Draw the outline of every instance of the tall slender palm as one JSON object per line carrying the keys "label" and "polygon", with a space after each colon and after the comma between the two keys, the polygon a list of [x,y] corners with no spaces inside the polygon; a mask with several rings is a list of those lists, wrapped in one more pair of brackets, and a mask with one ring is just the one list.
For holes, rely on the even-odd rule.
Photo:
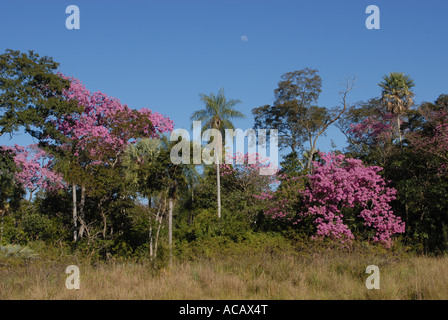
{"label": "tall slender palm", "polygon": [[[241,102],[240,100],[236,99],[227,100],[224,94],[224,90],[222,87],[216,95],[212,93],[210,95],[200,94],[200,99],[205,105],[205,109],[199,110],[194,112],[191,117],[191,120],[205,123],[202,130],[211,129],[216,129],[223,133],[225,129],[235,129],[230,119],[245,118],[245,115],[239,111],[234,109],[234,106]],[[219,155],[222,151],[222,141],[218,141],[217,148],[215,153],[217,174],[217,195],[218,217],[219,219],[221,216],[221,199],[220,188]]]}
{"label": "tall slender palm", "polygon": [[408,76],[403,73],[391,73],[388,75],[383,76],[383,81],[379,85],[382,89],[382,99],[388,110],[390,112],[396,115],[397,119],[398,132],[400,143],[402,140],[400,125],[400,115],[404,114],[412,105],[413,103],[414,92],[413,94],[412,89],[415,85],[412,79]]}

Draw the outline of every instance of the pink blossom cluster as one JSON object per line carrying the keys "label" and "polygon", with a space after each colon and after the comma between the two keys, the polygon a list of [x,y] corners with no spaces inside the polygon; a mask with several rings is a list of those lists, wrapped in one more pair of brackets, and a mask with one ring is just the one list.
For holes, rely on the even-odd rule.
{"label": "pink blossom cluster", "polygon": [[351,124],[348,133],[353,134],[355,138],[359,140],[364,141],[372,139],[376,141],[385,140],[389,140],[393,136],[396,125],[397,120],[395,115],[391,113],[387,113],[385,114],[379,114],[371,116],[356,124]]}
{"label": "pink blossom cluster", "polygon": [[91,93],[78,79],[61,76],[70,80],[70,88],[63,93],[68,101],[76,101],[82,109],[81,114],[71,114],[55,121],[57,129],[72,141],[74,148],[74,155],[78,156],[82,151],[86,151],[92,160],[100,161],[112,156],[116,155],[126,147],[128,143],[133,143],[138,138],[152,138],[157,137],[161,134],[172,131],[174,127],[173,121],[166,117],[158,113],[145,108],[138,110],[131,109],[126,105],[122,104],[118,99],[109,97],[105,94],[100,92]]}
{"label": "pink blossom cluster", "polygon": [[[386,181],[377,173],[383,169],[376,166],[365,167],[360,160],[348,158],[341,154],[340,155],[320,153],[321,162],[313,162],[312,172],[306,177],[308,182],[306,186],[299,183],[289,183],[286,188],[281,189],[281,195],[273,194],[264,196],[271,201],[271,207],[264,213],[276,218],[286,218],[296,224],[306,217],[313,217],[317,230],[314,240],[328,237],[343,242],[349,242],[353,240],[354,236],[344,220],[344,216],[342,212],[344,208],[361,208],[358,216],[364,220],[364,225],[373,228],[376,232],[373,241],[381,243],[387,247],[392,244],[391,235],[405,232],[405,226],[400,217],[395,216],[389,204],[395,198],[396,190],[386,186]],[[299,211],[298,216],[291,216],[294,209]],[[294,197],[294,193],[299,196]]]}
{"label": "pink blossom cluster", "polygon": [[39,148],[36,144],[30,145],[25,148],[16,144],[14,147],[8,147],[14,154],[14,162],[19,170],[16,174],[15,177],[19,183],[32,192],[38,189],[50,191],[55,191],[64,188],[65,184],[60,174],[52,170],[52,157],[43,150]]}
{"label": "pink blossom cluster", "polygon": [[429,136],[420,132],[412,134],[409,138],[415,148],[416,152],[423,152],[431,154],[442,160],[443,162],[439,169],[440,174],[448,174],[448,113],[445,111],[439,111],[426,115],[426,120],[435,125],[434,128]]}

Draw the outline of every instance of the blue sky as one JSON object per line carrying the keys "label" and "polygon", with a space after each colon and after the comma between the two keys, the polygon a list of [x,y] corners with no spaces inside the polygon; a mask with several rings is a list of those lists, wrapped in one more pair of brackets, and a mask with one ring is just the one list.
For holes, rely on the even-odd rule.
{"label": "blue sky", "polygon": [[[236,128],[247,129],[253,126],[252,108],[274,102],[273,92],[282,74],[308,67],[319,70],[324,85],[319,104],[323,106],[339,105],[339,93],[346,77],[352,75],[357,77],[356,88],[349,97],[350,103],[378,96],[380,92],[378,85],[383,75],[392,72],[405,72],[415,80],[416,102],[433,101],[442,93],[448,93],[448,2],[439,0],[402,1],[392,0],[294,0],[257,0],[107,1],[94,0],[86,1],[34,1],[2,0],[0,4],[0,52],[8,48],[23,51],[33,49],[41,55],[52,56],[60,65],[60,72],[79,78],[92,91],[99,90],[118,99],[134,108],[146,107],[165,114],[174,120],[176,127],[189,129],[191,125],[189,118],[193,111],[202,107],[198,94],[216,92],[223,86],[227,97],[243,100],[239,107],[248,119],[235,121]],[[65,8],[72,3],[80,8],[80,30],[67,30]],[[367,5],[377,5],[380,9],[380,30],[368,30],[365,26]],[[342,149],[346,139],[333,127],[319,145],[322,150],[330,150],[330,138]],[[5,137],[0,138],[0,144],[29,144],[33,141],[24,134],[9,140]],[[240,40],[244,34],[249,41]]]}

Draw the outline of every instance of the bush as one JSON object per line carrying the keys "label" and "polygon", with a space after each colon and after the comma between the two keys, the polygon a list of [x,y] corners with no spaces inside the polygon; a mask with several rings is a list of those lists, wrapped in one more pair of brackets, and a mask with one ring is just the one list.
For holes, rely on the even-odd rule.
{"label": "bush", "polygon": [[39,213],[35,207],[25,201],[19,210],[17,210],[14,214],[4,217],[3,226],[3,236],[2,243],[8,243],[25,244],[31,241],[41,240],[48,243],[55,242],[68,236],[67,231],[60,220],[56,217],[52,218],[46,215]]}
{"label": "bush", "polygon": [[26,246],[22,246],[17,244],[6,244],[8,245],[4,245],[0,246],[0,255],[7,258],[10,257],[15,258],[28,259],[32,259],[37,257],[38,255],[31,249]]}

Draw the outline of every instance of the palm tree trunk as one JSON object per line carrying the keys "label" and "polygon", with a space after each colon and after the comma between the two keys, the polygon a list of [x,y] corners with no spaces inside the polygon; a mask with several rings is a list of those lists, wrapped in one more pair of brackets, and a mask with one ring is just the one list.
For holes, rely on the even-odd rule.
{"label": "palm tree trunk", "polygon": [[72,213],[73,217],[73,234],[74,240],[76,243],[77,239],[77,219],[78,221],[77,212],[76,193],[76,186],[73,182],[72,187],[72,192],[73,196],[72,200],[73,204],[73,209]]}
{"label": "palm tree trunk", "polygon": [[217,179],[217,195],[218,219],[222,218],[221,217],[221,201],[220,182],[220,174],[219,157],[218,155],[220,151],[219,145],[219,141],[218,143],[218,150],[215,150],[216,157],[216,161]]}
{"label": "palm tree trunk", "polygon": [[397,117],[397,121],[398,131],[400,144],[402,142],[402,138],[400,126],[400,118],[398,114]]}

